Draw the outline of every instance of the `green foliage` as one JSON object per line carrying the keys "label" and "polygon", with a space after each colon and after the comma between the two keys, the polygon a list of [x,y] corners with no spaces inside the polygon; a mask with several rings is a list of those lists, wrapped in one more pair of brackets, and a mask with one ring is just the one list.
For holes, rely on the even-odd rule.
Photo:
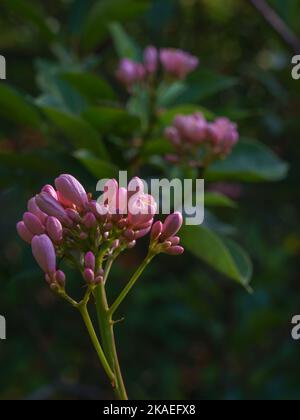
{"label": "green foliage", "polygon": [[[165,0],[102,0],[46,1],[4,0],[0,4],[1,52],[8,60],[8,81],[0,81],[0,176],[2,217],[1,226],[0,287],[0,312],[9,318],[9,340],[0,346],[1,375],[0,380],[0,399],[23,399],[29,397],[56,399],[79,398],[112,398],[98,374],[98,363],[73,313],[54,299],[41,282],[41,273],[34,268],[30,251],[21,245],[15,234],[15,225],[30,196],[60,173],[71,172],[94,190],[98,178],[117,177],[119,169],[127,169],[142,177],[183,177],[185,168],[179,168],[166,162],[164,156],[174,150],[163,134],[176,115],[202,112],[208,120],[224,115],[238,122],[242,139],[226,159],[214,163],[205,173],[205,225],[184,228],[180,234],[187,251],[180,259],[161,255],[146,273],[143,284],[139,284],[129,300],[126,322],[117,331],[130,394],[136,398],[205,399],[299,399],[298,346],[289,339],[290,316],[299,312],[299,284],[298,280],[300,243],[299,215],[299,120],[297,113],[300,89],[290,76],[291,51],[248,3],[235,0],[229,2]],[[148,44],[185,49],[200,57],[200,67],[183,82],[166,81],[160,85],[155,101],[156,111],[151,117],[151,98],[148,92],[136,89],[130,96],[115,79],[117,60],[123,56],[141,61],[143,48]],[[127,254],[113,269],[112,296],[116,296],[123,285],[123,276],[144,257],[146,245]],[[298,31],[299,2],[273,0],[269,2],[292,29]],[[67,286],[77,292],[77,279],[72,279]],[[231,189],[236,183],[238,192],[230,196]],[[137,341],[133,347],[131,338],[133,330]]]}

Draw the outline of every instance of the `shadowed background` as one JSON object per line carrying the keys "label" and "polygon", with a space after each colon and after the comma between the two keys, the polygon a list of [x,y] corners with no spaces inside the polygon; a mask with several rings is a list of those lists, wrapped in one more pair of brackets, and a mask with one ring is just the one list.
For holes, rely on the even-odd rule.
{"label": "shadowed background", "polygon": [[[291,318],[300,311],[299,259],[300,247],[299,208],[299,116],[300,82],[292,81],[290,61],[294,51],[249,2],[237,0],[165,0],[141,1],[109,0],[40,1],[4,0],[0,7],[0,52],[7,59],[7,82],[0,83],[0,173],[1,199],[0,313],[7,318],[7,341],[0,341],[0,399],[79,399],[112,398],[111,392],[77,313],[55,297],[47,288],[27,246],[23,245],[15,233],[15,226],[25,208],[27,199],[60,172],[70,171],[93,191],[96,178],[70,154],[62,153],[62,140],[29,109],[23,106],[5,90],[8,85],[21,92],[23,98],[38,98],[45,103],[55,96],[57,108],[64,106],[81,107],[80,97],[56,84],[57,64],[63,62],[68,72],[70,63],[85,61],[86,66],[103,75],[121,96],[125,94],[113,77],[118,60],[110,32],[112,22],[122,23],[128,33],[143,47],[149,45],[179,47],[199,56],[203,72],[198,101],[204,106],[237,121],[243,136],[259,139],[291,165],[286,180],[270,184],[234,184],[234,192],[239,194],[239,205],[237,209],[220,208],[218,212],[224,223],[228,220],[239,229],[238,239],[249,252],[254,264],[253,295],[249,295],[242,287],[216,272],[188,253],[178,259],[160,255],[145,274],[119,312],[127,317],[116,329],[119,351],[129,395],[137,399],[298,399],[300,395],[300,369],[297,363],[300,345],[290,339]],[[146,243],[124,256],[114,268],[111,280],[114,295],[124,284],[146,252]],[[296,0],[273,0],[268,2],[294,33],[299,34],[300,3]],[[87,142],[92,134],[76,126],[78,142]],[[56,138],[55,145],[48,154],[48,135]],[[112,145],[112,151],[122,170],[124,163]],[[91,97],[95,96],[94,85],[84,91]],[[102,92],[109,103],[111,92],[102,87]],[[28,151],[39,158],[28,160]],[[124,139],[129,138],[127,125],[124,129]],[[71,289],[78,290],[74,279]]]}

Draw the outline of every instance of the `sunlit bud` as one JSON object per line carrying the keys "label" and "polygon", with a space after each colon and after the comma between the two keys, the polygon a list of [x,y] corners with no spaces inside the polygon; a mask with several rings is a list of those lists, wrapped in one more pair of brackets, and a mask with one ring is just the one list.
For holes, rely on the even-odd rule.
{"label": "sunlit bud", "polygon": [[68,174],[64,174],[60,176],[55,180],[55,185],[60,194],[66,199],[73,203],[78,207],[83,208],[87,205],[88,201],[88,197],[86,192],[84,188],[81,184],[76,178]]}
{"label": "sunlit bud", "polygon": [[19,235],[22,240],[30,244],[31,244],[32,239],[34,235],[28,230],[23,221],[21,221],[17,224],[16,228]]}
{"label": "sunlit bud", "polygon": [[53,242],[58,243],[62,241],[63,237],[63,228],[61,223],[57,218],[53,217],[49,216],[46,223],[47,232],[50,238]]}
{"label": "sunlit bud", "polygon": [[37,262],[41,268],[44,272],[50,274],[56,272],[56,258],[54,246],[50,238],[44,234],[39,236],[35,236],[32,240],[32,252]]}
{"label": "sunlit bud", "polygon": [[36,202],[39,208],[48,215],[53,216],[60,220],[64,225],[68,227],[72,226],[72,220],[68,217],[66,212],[62,206],[57,200],[47,193],[43,192],[36,196]]}
{"label": "sunlit bud", "polygon": [[163,225],[161,221],[157,221],[153,226],[151,232],[151,241],[157,241],[159,238],[161,234],[163,227]]}
{"label": "sunlit bud", "polygon": [[163,225],[163,228],[162,233],[160,237],[160,241],[163,241],[175,235],[180,229],[183,223],[183,218],[181,213],[180,212],[176,212],[168,216]]}
{"label": "sunlit bud", "polygon": [[34,197],[28,201],[28,206],[27,204],[28,211],[38,217],[42,223],[44,223],[47,217],[47,215],[39,209],[39,208]]}
{"label": "sunlit bud", "polygon": [[180,255],[184,253],[184,248],[180,246],[173,246],[171,247],[164,252],[167,253],[169,255],[175,256]]}
{"label": "sunlit bud", "polygon": [[135,238],[136,240],[141,238],[145,236],[150,232],[151,228],[151,226],[145,229],[140,230],[135,234]]}
{"label": "sunlit bud", "polygon": [[45,229],[42,223],[38,217],[33,214],[29,212],[26,212],[23,217],[23,220],[27,229],[34,235],[39,235],[44,233],[45,231]]}
{"label": "sunlit bud", "polygon": [[48,194],[53,197],[53,198],[57,200],[58,199],[56,190],[55,190],[53,186],[49,185],[45,185],[42,189],[42,192],[44,192]]}

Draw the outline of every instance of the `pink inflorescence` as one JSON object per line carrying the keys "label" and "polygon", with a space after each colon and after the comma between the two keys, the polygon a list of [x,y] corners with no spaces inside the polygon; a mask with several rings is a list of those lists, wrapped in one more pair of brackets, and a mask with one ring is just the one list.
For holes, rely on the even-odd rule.
{"label": "pink inflorescence", "polygon": [[163,71],[166,75],[175,79],[176,80],[183,80],[193,71],[199,66],[199,59],[187,52],[177,49],[163,49],[159,50],[153,46],[148,46],[144,51],[142,63],[126,58],[121,60],[116,75],[117,78],[130,92],[133,85],[144,82],[153,77],[161,67]]}
{"label": "pink inflorescence", "polygon": [[[103,195],[96,201],[92,199],[91,194],[87,194],[83,186],[72,175],[61,175],[55,181],[55,187],[48,185],[44,186],[39,194],[29,200],[28,209],[23,218],[17,225],[17,230],[21,238],[32,246],[33,255],[44,273],[47,281],[51,286],[65,287],[65,274],[57,268],[57,258],[64,258],[78,264],[85,280],[88,284],[97,284],[103,280],[104,273],[101,262],[117,256],[123,251],[134,247],[139,239],[151,234],[150,250],[154,255],[161,252],[173,255],[180,255],[184,250],[179,245],[179,238],[176,234],[182,225],[182,217],[180,213],[175,213],[167,217],[164,223],[158,222],[154,223],[154,218],[157,211],[157,204],[152,196],[144,192],[144,183],[138,178],[133,178],[128,185],[128,189],[120,188],[116,180],[109,180],[105,185]],[[100,265],[96,263],[101,255],[101,261]]]}
{"label": "pink inflorescence", "polygon": [[[177,115],[174,120],[172,126],[166,128],[165,133],[166,137],[172,144],[176,152],[167,156],[167,159],[173,163],[178,163],[184,160],[188,160],[192,166],[202,166],[203,160],[208,159],[209,161],[228,156],[239,139],[239,135],[236,124],[232,122],[227,118],[218,118],[212,122],[208,122],[202,113],[198,112],[191,115]],[[203,151],[202,156],[199,156],[199,151]]]}

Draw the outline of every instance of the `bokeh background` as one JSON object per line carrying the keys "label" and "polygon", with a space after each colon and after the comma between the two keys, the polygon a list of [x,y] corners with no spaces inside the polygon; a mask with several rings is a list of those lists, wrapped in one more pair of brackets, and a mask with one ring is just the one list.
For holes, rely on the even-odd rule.
{"label": "bokeh background", "polygon": [[[254,264],[253,295],[248,294],[242,287],[216,272],[188,253],[182,258],[158,257],[122,308],[127,319],[116,328],[119,352],[130,397],[138,399],[298,399],[300,395],[299,343],[292,341],[290,334],[292,316],[300,312],[299,255],[300,251],[299,182],[300,83],[291,79],[291,61],[294,51],[270,26],[248,0],[140,0],[137,6],[127,5],[127,1],[65,0],[2,0],[0,7],[0,53],[7,58],[7,81],[0,83],[0,171],[1,199],[0,313],[7,318],[7,341],[0,341],[0,399],[103,399],[113,397],[77,313],[50,293],[33,261],[29,248],[21,243],[15,232],[15,225],[24,210],[28,198],[60,172],[70,171],[93,190],[96,178],[63,149],[62,140],[50,124],[46,125],[5,90],[8,85],[22,93],[22,98],[39,98],[40,103],[55,99],[57,107],[66,103],[80,107],[79,98],[55,83],[57,67],[85,63],[94,73],[103,75],[122,96],[113,75],[118,59],[109,31],[109,23],[122,23],[128,33],[143,47],[150,44],[183,48],[199,56],[202,68],[207,70],[207,80],[203,83],[200,103],[220,114],[225,113],[238,121],[242,135],[259,139],[291,165],[286,180],[273,183],[231,185],[230,192],[238,193],[239,208],[218,210],[239,230],[239,240],[248,251]],[[113,269],[112,294],[119,290],[144,254],[146,244],[124,256]],[[268,2],[294,32],[300,36],[299,19],[300,5],[298,0],[272,0]],[[91,22],[95,3],[102,3],[98,18]],[[78,133],[78,142],[88,141],[90,133],[86,131],[82,139]],[[96,96],[93,85],[85,88],[91,97]],[[50,153],[49,137],[57,140]],[[83,29],[90,18],[90,32]],[[109,89],[104,92],[109,102],[111,93]],[[125,140],[129,129],[124,127]]]}

